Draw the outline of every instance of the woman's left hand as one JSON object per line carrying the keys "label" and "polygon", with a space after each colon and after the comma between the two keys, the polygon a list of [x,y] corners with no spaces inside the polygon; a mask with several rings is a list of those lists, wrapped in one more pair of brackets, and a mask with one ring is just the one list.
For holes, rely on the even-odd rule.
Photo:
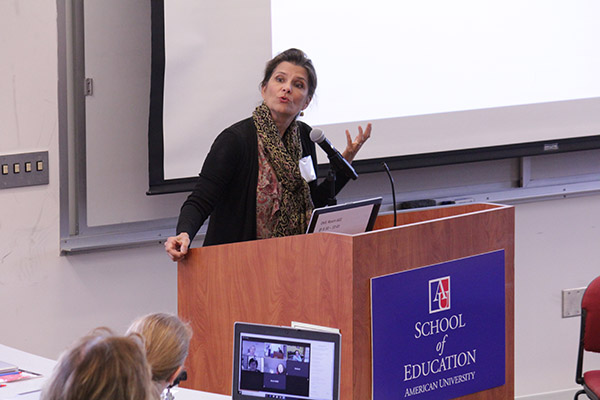
{"label": "woman's left hand", "polygon": [[347,145],[342,155],[349,163],[351,163],[362,146],[369,138],[371,134],[371,123],[368,123],[366,128],[363,133],[362,125],[358,127],[359,132],[357,136],[353,140],[349,131],[346,129]]}

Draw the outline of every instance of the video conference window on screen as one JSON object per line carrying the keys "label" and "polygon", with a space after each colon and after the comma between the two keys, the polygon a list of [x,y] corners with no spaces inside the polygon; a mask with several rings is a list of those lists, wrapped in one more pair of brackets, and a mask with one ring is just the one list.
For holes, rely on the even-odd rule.
{"label": "video conference window on screen", "polygon": [[[293,399],[331,399],[332,378],[332,363],[334,355],[334,346],[330,343],[309,341],[305,342],[293,341],[285,338],[265,337],[244,334],[241,338],[241,347],[239,367],[239,392],[244,395],[266,398]],[[322,362],[327,360],[331,362]]]}

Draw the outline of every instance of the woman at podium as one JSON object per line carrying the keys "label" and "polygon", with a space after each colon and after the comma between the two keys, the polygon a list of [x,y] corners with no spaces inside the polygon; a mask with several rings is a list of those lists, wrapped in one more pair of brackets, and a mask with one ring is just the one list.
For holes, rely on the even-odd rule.
{"label": "woman at podium", "polygon": [[[327,183],[316,184],[316,149],[310,137],[311,126],[296,120],[312,99],[317,85],[316,73],[311,60],[299,49],[288,49],[275,57],[267,63],[260,89],[263,101],[254,111],[251,117],[238,122],[226,129],[215,139],[205,161],[194,189],[182,206],[176,228],[177,236],[171,237],[165,242],[165,249],[172,260],[177,261],[185,256],[192,240],[206,219],[211,216],[204,242],[204,246],[258,239],[293,235],[305,233],[313,207],[324,207],[331,192]],[[358,151],[371,134],[371,123],[364,130],[358,126],[358,135],[354,138],[346,131],[347,145],[342,155],[347,162],[352,162]],[[335,183],[335,193],[339,192],[349,179],[339,173]]]}

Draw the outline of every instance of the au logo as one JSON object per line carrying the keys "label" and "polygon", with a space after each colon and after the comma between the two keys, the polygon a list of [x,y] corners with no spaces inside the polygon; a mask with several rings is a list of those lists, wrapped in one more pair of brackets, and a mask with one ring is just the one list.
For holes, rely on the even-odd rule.
{"label": "au logo", "polygon": [[429,281],[429,313],[432,313],[449,310],[451,305],[450,300],[450,276],[440,278]]}

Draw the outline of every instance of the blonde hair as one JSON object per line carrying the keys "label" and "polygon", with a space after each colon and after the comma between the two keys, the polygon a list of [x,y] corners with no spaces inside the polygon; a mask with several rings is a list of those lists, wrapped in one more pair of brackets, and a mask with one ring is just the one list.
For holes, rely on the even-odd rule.
{"label": "blonde hair", "polygon": [[139,335],[115,336],[108,328],[100,328],[80,339],[69,349],[62,353],[50,379],[46,384],[40,396],[40,400],[78,400],[82,399],[91,400],[148,400],[153,399],[150,369],[145,356],[142,339]]}
{"label": "blonde hair", "polygon": [[165,382],[169,380],[179,367],[183,366],[189,351],[189,345],[192,335],[192,330],[188,323],[184,323],[175,315],[163,313],[153,313],[142,317],[133,322],[126,333],[136,333],[143,336],[146,350],[146,356],[151,368],[153,380],[159,382]]}

